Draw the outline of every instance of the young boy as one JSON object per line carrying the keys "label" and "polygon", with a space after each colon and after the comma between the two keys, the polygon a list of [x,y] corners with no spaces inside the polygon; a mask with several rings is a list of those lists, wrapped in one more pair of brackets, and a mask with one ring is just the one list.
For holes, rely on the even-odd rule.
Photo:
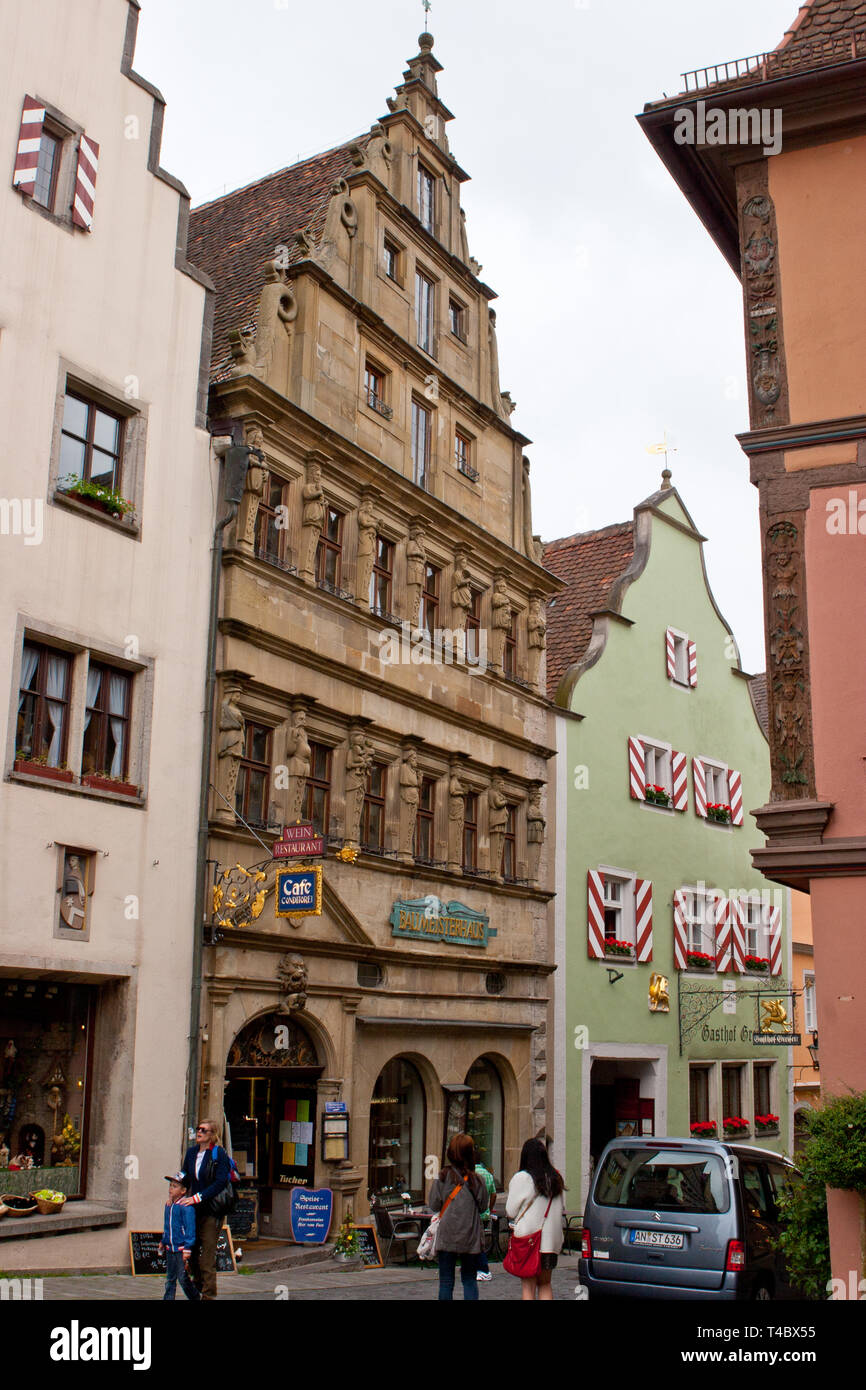
{"label": "young boy", "polygon": [[[475,1171],[485,1184],[488,1194],[488,1207],[481,1215],[482,1229],[486,1238],[490,1235],[491,1227],[491,1201],[495,1204],[496,1196],[496,1182],[492,1174],[483,1164],[480,1159],[480,1155],[477,1155]],[[489,1281],[493,1278],[489,1268],[488,1252],[483,1248],[478,1258],[478,1268],[477,1279],[483,1281]]]}
{"label": "young boy", "polygon": [[187,1298],[192,1301],[200,1299],[201,1295],[193,1283],[188,1271],[187,1264],[196,1239],[194,1207],[181,1205],[179,1200],[187,1194],[188,1181],[183,1171],[165,1177],[169,1184],[169,1201],[164,1208],[164,1230],[158,1253],[166,1255],[166,1279],[163,1300],[174,1301],[176,1294],[176,1285],[178,1280]]}

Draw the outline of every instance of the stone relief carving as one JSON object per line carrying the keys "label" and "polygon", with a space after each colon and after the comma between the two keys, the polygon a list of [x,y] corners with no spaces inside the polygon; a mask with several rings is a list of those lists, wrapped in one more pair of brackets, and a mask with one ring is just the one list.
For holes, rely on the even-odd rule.
{"label": "stone relief carving", "polygon": [[457,552],[455,558],[451,594],[452,626],[455,631],[465,632],[467,617],[471,609],[473,600],[473,592],[464,552]]}
{"label": "stone relief carving", "polygon": [[786,423],[788,416],[787,385],[782,336],[777,254],[778,239],[774,206],[768,193],[766,165],[748,166],[741,175],[739,192],[741,204],[740,227],[744,294],[750,362],[749,370],[753,427]]}
{"label": "stone relief carving", "polygon": [[540,595],[533,593],[530,597],[527,620],[528,628],[528,637],[529,659],[528,679],[532,685],[538,686],[541,662],[546,644],[546,633],[547,627],[545,606]]}
{"label": "stone relief carving", "polygon": [[420,780],[417,763],[417,752],[413,747],[404,753],[400,771],[399,855],[402,859],[411,861],[413,857],[413,845],[419,801],[419,786]]}
{"label": "stone relief carving", "polygon": [[497,879],[501,878],[504,841],[508,818],[508,803],[503,780],[500,776],[494,776],[487,793],[488,807],[488,826],[490,850],[490,870]]}
{"label": "stone relief carving", "polygon": [[346,810],[346,827],[345,836],[348,846],[357,846],[360,841],[360,826],[368,776],[373,760],[373,748],[360,729],[351,732],[346,758],[345,788]]}
{"label": "stone relief carving", "polygon": [[407,581],[409,620],[412,628],[417,629],[419,622],[421,600],[425,577],[426,558],[425,535],[423,527],[418,523],[411,525],[407,545]]}
{"label": "stone relief carving", "polygon": [[365,146],[356,143],[350,149],[350,155],[355,166],[360,169],[367,168],[385,185],[389,187],[393,156],[393,147],[382,124],[376,121],[371,127],[370,135]]}
{"label": "stone relief carving", "polygon": [[301,812],[306,784],[311,769],[311,751],[306,729],[306,712],[302,709],[295,712],[287,739],[288,807],[288,825],[301,819]]}
{"label": "stone relief carving", "polygon": [[506,633],[511,631],[513,610],[507,590],[506,581],[502,574],[495,578],[491,603],[492,609],[492,666],[502,669]]}
{"label": "stone relief carving", "polygon": [[[255,549],[255,535],[259,504],[264,494],[268,477],[267,469],[255,459],[251,458],[245,481],[244,493],[239,507],[237,527],[237,548],[252,555]],[[245,432],[245,444],[254,449],[264,450],[264,438],[262,430],[257,424],[247,425]]]}
{"label": "stone relief carving", "polygon": [[256,361],[255,342],[256,335],[254,327],[229,329],[229,345],[233,360],[230,374],[234,377],[244,375],[254,370]]}
{"label": "stone relief carving", "polygon": [[265,281],[259,302],[255,373],[264,380],[269,379],[275,366],[275,356],[280,340],[284,343],[291,335],[298,312],[298,303],[288,271],[275,260],[267,260],[265,267]]}
{"label": "stone relief carving", "polygon": [[378,520],[373,510],[371,494],[365,492],[362,496],[358,512],[358,543],[355,590],[357,606],[367,609],[371,607],[370,598],[371,579],[375,559],[378,529]]}
{"label": "stone relief carving", "polygon": [[281,998],[280,1012],[287,1014],[304,1010],[306,1005],[308,976],[305,963],[302,957],[296,954],[286,954],[281,957],[277,966],[277,977],[279,981]]}
{"label": "stone relief carving", "polygon": [[305,582],[312,583],[315,576],[315,562],[317,546],[325,522],[325,503],[321,480],[321,465],[317,460],[309,459],[306,465],[306,479],[302,492],[302,530],[301,553],[302,563],[300,575]]}
{"label": "stone relief carving", "polygon": [[463,854],[463,837],[465,821],[465,801],[467,789],[453,768],[449,778],[448,842],[448,868],[455,872],[462,872]]}
{"label": "stone relief carving", "polygon": [[528,793],[527,818],[527,839],[530,882],[538,883],[541,850],[545,837],[546,821],[541,806],[543,783],[536,783],[531,786]]}
{"label": "stone relief carving", "polygon": [[766,529],[764,551],[769,666],[767,687],[772,692],[770,730],[774,798],[785,800],[815,795],[811,721],[809,701],[808,645],[805,597],[802,514],[797,514],[799,525],[789,517],[774,519]]}
{"label": "stone relief carving", "polygon": [[242,688],[236,684],[229,684],[225,688],[220,710],[219,735],[217,745],[217,787],[220,794],[214,810],[214,818],[231,824],[235,824],[235,797],[240,762],[245,750],[245,722],[238,703]]}

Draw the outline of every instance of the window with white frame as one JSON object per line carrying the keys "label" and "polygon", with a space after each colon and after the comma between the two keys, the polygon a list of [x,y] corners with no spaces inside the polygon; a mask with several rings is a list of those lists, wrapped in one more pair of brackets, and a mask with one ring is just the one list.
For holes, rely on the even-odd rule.
{"label": "window with white frame", "polygon": [[815,978],[814,972],[804,972],[803,983],[804,1027],[806,1032],[813,1032],[818,1030],[816,1001]]}
{"label": "window with white frame", "polygon": [[668,805],[672,796],[671,745],[647,739],[642,734],[640,739],[644,753],[644,777],[646,786],[656,792],[664,792],[669,799]]}
{"label": "window with white frame", "polygon": [[766,919],[763,905],[760,894],[756,893],[748,895],[742,904],[745,948],[745,954],[764,958],[767,954],[767,938]]}
{"label": "window with white frame", "polygon": [[618,941],[634,944],[634,903],[633,880],[630,876],[602,870],[604,922],[604,933],[605,943]]}
{"label": "window with white frame", "polygon": [[717,805],[729,806],[730,802],[728,787],[728,770],[726,765],[706,758],[702,758],[705,777],[706,795],[706,806]]}
{"label": "window with white frame", "polygon": [[674,654],[674,673],[673,678],[678,684],[689,685],[688,639],[685,635],[673,634]]}
{"label": "window with white frame", "polygon": [[682,890],[686,931],[687,951],[715,955],[715,920],[717,896],[714,892],[698,888],[686,888]]}

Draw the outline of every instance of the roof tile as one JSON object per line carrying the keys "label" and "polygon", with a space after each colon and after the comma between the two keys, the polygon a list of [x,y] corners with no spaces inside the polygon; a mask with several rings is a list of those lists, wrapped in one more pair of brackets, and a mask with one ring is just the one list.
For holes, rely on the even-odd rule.
{"label": "roof tile", "polygon": [[553,700],[564,672],[582,657],[590,641],[593,623],[590,613],[606,606],[611,588],[627,567],[634,553],[634,526],[631,521],[553,541],[544,545],[543,565],[564,582],[566,587],[548,604],[547,653],[547,681],[549,698]]}

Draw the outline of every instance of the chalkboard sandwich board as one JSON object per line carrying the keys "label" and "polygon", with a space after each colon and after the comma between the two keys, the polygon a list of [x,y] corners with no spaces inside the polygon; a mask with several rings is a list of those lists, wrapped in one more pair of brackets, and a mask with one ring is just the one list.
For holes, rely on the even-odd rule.
{"label": "chalkboard sandwich board", "polygon": [[384,1264],[374,1225],[357,1225],[355,1229],[359,1238],[362,1264],[363,1268],[383,1268]]}
{"label": "chalkboard sandwich board", "polygon": [[[132,1275],[165,1275],[166,1267],[164,1255],[159,1255],[158,1250],[162,1237],[161,1231],[129,1231],[130,1262]],[[230,1230],[223,1228],[219,1234],[216,1251],[216,1269],[218,1273],[236,1273],[237,1269]]]}
{"label": "chalkboard sandwich board", "polygon": [[227,1223],[235,1240],[245,1239],[254,1240],[258,1237],[259,1203],[258,1188],[239,1186],[237,1196],[237,1203],[234,1211],[227,1216]]}

